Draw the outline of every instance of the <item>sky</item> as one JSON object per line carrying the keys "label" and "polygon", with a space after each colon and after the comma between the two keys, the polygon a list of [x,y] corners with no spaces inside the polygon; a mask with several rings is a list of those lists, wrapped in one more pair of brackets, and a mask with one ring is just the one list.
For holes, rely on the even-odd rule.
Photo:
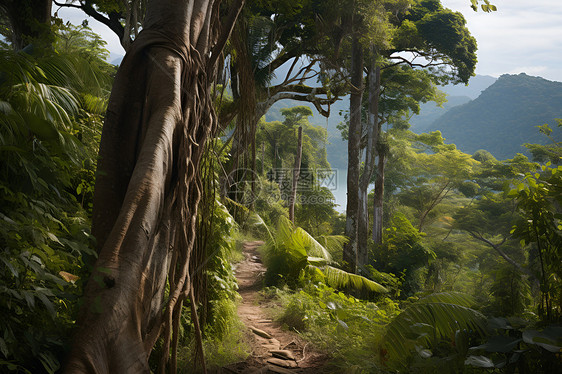
{"label": "sky", "polygon": [[494,0],[490,2],[497,6],[497,12],[487,13],[480,10],[476,13],[471,9],[469,0],[442,0],[442,4],[446,7],[462,13],[467,20],[467,26],[471,33],[476,38],[478,45],[478,63],[476,69],[477,74],[497,77],[503,74],[517,74],[522,72],[535,76],[540,76],[549,80],[562,81],[562,0]]}
{"label": "sky", "polygon": [[[469,30],[476,39],[478,44],[478,63],[476,69],[477,74],[497,77],[503,74],[517,74],[522,72],[535,76],[540,76],[549,80],[562,81],[562,0],[491,0],[493,4],[497,6],[497,12],[487,13],[482,11],[474,12],[470,7],[470,0],[440,0],[445,7],[461,12],[465,16]],[[102,36],[108,43],[107,47],[111,53],[111,60],[124,54],[117,37],[105,26],[78,10],[72,9],[61,9],[58,15],[66,21],[70,20],[73,24],[80,24],[83,19],[88,19],[93,30]],[[53,11],[58,10],[55,5]]]}

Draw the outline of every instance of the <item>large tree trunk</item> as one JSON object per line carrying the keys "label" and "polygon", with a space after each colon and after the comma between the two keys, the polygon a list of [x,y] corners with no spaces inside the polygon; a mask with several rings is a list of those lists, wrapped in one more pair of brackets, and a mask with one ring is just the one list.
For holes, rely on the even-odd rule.
{"label": "large tree trunk", "polygon": [[371,48],[372,53],[368,76],[368,92],[369,98],[367,132],[367,139],[365,151],[365,160],[361,177],[359,183],[358,226],[357,230],[358,242],[357,246],[358,256],[358,268],[361,269],[369,263],[368,248],[369,223],[368,210],[368,188],[374,173],[375,166],[376,146],[380,132],[380,127],[378,119],[378,113],[380,86],[380,67],[376,66],[374,48]]}
{"label": "large tree trunk", "polygon": [[301,163],[302,155],[302,126],[298,126],[297,153],[295,157],[295,161],[293,170],[292,187],[291,194],[289,200],[289,218],[291,222],[295,223],[295,207],[297,191],[298,182],[300,174]]}
{"label": "large tree trunk", "polygon": [[[170,343],[174,349],[177,343],[177,323],[183,302],[190,294],[193,267],[189,267],[194,241],[197,209],[201,194],[198,170],[206,139],[216,123],[210,92],[217,60],[243,1],[236,1],[223,32],[218,36],[218,0],[162,0],[150,2],[144,28],[129,50],[116,77],[103,130],[94,202],[93,233],[97,240],[98,259],[85,289],[84,304],[78,319],[78,328],[66,367],[67,373],[149,373],[148,358],[158,337],[165,334],[161,370],[168,364]],[[167,281],[170,286],[167,301],[164,297]],[[176,370],[172,361],[171,371]]]}
{"label": "large tree trunk", "polygon": [[360,170],[359,159],[361,132],[361,107],[363,88],[363,53],[362,46],[359,40],[359,36],[356,33],[353,38],[352,45],[351,81],[352,87],[350,97],[350,121],[348,135],[348,162],[347,185],[347,195],[346,218],[345,234],[349,240],[344,247],[343,258],[348,271],[355,273],[357,265],[357,225],[359,202],[359,174]]}
{"label": "large tree trunk", "polygon": [[6,10],[12,29],[12,42],[15,50],[21,50],[27,45],[31,43],[49,44],[53,41],[50,28],[52,4],[52,0],[0,0],[0,6]]}

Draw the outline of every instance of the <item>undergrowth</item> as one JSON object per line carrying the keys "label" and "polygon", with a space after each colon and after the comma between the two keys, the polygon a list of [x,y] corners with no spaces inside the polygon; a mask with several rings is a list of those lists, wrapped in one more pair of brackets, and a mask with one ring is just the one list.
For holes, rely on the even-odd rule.
{"label": "undergrowth", "polygon": [[[223,299],[221,300],[213,300],[213,309],[216,315],[220,316],[220,324],[216,324],[208,325],[203,342],[203,346],[205,359],[208,369],[216,369],[232,363],[244,361],[250,352],[249,346],[246,342],[242,322],[238,319],[237,312],[237,301],[230,299]],[[190,341],[180,347],[178,353],[178,373],[192,373],[197,371],[197,368],[193,366],[196,359],[195,339],[193,337]],[[185,311],[184,315],[189,317],[189,311]],[[184,322],[191,324],[189,320]]]}
{"label": "undergrowth", "polygon": [[287,289],[269,288],[265,290],[265,296],[272,298],[277,307],[272,309],[273,317],[287,328],[296,331],[320,350],[331,356],[330,364],[335,372],[377,372],[380,365],[376,360],[376,354],[384,328],[399,312],[398,304],[388,298],[383,297],[377,303],[363,301],[345,294],[323,284],[310,284],[295,292]]}
{"label": "undergrowth", "polygon": [[[238,230],[238,225],[221,202],[215,198],[212,202],[211,207],[214,218],[214,223],[210,228],[210,233],[207,245],[207,260],[204,274],[207,284],[205,292],[198,305],[199,320],[202,326],[203,344],[203,349],[206,365],[210,369],[219,368],[228,364],[245,360],[249,353],[249,348],[245,341],[244,330],[237,314],[237,303],[240,298],[232,264],[241,261],[244,257],[241,244],[246,238]],[[194,327],[189,306],[185,306],[182,314],[180,347],[178,351],[178,373],[190,373],[199,371],[200,357],[196,356],[197,352],[194,331]]]}

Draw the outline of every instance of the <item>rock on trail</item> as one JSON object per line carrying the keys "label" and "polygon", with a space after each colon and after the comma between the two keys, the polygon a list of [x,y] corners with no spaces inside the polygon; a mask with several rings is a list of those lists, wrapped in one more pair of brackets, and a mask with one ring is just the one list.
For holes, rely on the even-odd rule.
{"label": "rock on trail", "polygon": [[265,311],[266,303],[259,294],[262,287],[262,280],[266,269],[259,256],[258,248],[265,243],[258,241],[243,243],[243,250],[245,259],[237,265],[235,273],[239,286],[239,290],[242,300],[238,308],[238,314],[241,320],[247,328],[247,334],[252,352],[245,362],[240,362],[223,367],[214,373],[242,373],[246,374],[271,373],[291,374],[302,373],[322,373],[327,372],[324,368],[326,361],[326,356],[313,351],[308,344],[295,333],[281,329],[280,325],[272,320]]}

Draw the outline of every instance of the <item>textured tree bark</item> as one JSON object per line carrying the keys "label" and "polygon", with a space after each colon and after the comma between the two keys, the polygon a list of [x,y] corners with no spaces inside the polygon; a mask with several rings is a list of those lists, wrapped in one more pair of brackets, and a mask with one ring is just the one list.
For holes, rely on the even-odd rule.
{"label": "textured tree bark", "polygon": [[[191,273],[190,260],[193,248],[197,210],[201,192],[198,170],[206,139],[217,123],[209,91],[216,72],[216,62],[244,0],[235,1],[223,32],[219,36],[219,0],[161,0],[150,2],[143,30],[127,52],[115,80],[102,135],[94,201],[93,233],[97,240],[98,259],[86,287],[74,342],[65,367],[65,373],[149,373],[148,358],[158,337],[164,333],[164,352],[160,370],[165,370],[169,360],[169,347],[177,342],[177,324],[173,323],[191,289]],[[163,298],[167,282],[170,286],[168,299]]]}
{"label": "textured tree bark", "polygon": [[291,194],[289,200],[289,218],[291,222],[295,223],[295,207],[297,191],[298,182],[300,174],[301,163],[302,157],[302,126],[298,126],[297,153],[295,157],[295,161],[293,170],[292,187]]}
{"label": "textured tree bark", "polygon": [[346,264],[346,269],[351,272],[355,273],[357,265],[357,224],[359,204],[359,174],[360,170],[359,159],[361,132],[361,105],[363,89],[363,52],[361,44],[357,35],[355,33],[352,43],[352,63],[351,80],[352,88],[350,98],[350,121],[348,135],[348,162],[347,185],[347,195],[346,218],[345,235],[350,239],[344,247],[343,254],[343,259]]}
{"label": "textured tree bark", "polygon": [[375,168],[376,146],[380,136],[380,125],[378,119],[378,112],[380,92],[380,67],[376,66],[375,53],[374,48],[371,48],[371,62],[368,73],[368,95],[369,99],[368,112],[367,135],[367,142],[365,150],[365,161],[359,183],[358,228],[357,227],[358,242],[357,246],[358,256],[358,268],[361,269],[369,263],[368,241],[369,231],[368,200],[367,202],[369,184],[370,184]]}

